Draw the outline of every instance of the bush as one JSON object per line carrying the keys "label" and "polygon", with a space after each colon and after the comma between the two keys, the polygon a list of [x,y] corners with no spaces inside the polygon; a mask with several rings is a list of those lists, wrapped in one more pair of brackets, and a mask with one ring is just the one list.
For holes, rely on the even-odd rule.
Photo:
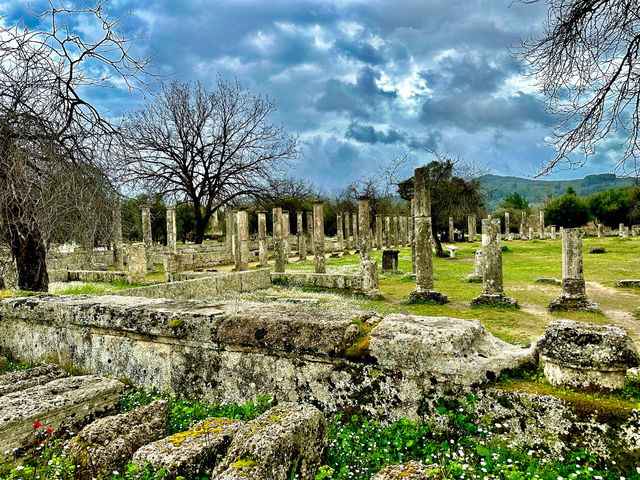
{"label": "bush", "polygon": [[573,189],[569,187],[564,195],[550,202],[545,209],[545,223],[549,225],[555,225],[559,227],[574,228],[585,225],[591,218],[591,213],[586,201],[577,195]]}

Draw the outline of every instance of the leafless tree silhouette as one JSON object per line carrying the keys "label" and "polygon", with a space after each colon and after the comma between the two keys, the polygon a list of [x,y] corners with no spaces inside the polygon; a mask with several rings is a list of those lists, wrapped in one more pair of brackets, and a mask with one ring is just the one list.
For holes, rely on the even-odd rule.
{"label": "leafless tree silhouette", "polygon": [[[91,90],[98,88],[112,88],[117,84],[127,87],[131,93],[146,93],[153,78],[149,71],[151,65],[149,55],[137,56],[132,53],[133,39],[126,37],[121,28],[121,18],[111,18],[105,9],[105,1],[84,0],[69,8],[64,0],[49,0],[48,8],[40,13],[29,12],[39,21],[40,28],[30,31],[24,22],[0,29],[0,219],[17,266],[19,287],[28,290],[45,291],[48,285],[45,239],[41,227],[43,205],[52,203],[51,193],[55,191],[55,179],[65,178],[96,185],[104,182],[95,156],[118,130],[87,98]],[[75,27],[80,23],[96,26],[92,35],[81,35]]]}
{"label": "leafless tree silhouette", "polygon": [[[548,14],[541,35],[524,40],[517,52],[531,68],[531,73],[545,97],[548,111],[559,116],[560,120],[555,129],[550,143],[557,149],[557,156],[540,167],[537,176],[546,175],[561,164],[573,168],[583,166],[605,137],[620,139],[620,153],[614,170],[637,177],[640,173],[638,162],[640,155],[639,131],[640,125],[640,11],[637,0],[547,0]],[[524,3],[535,3],[541,0],[520,0]]]}

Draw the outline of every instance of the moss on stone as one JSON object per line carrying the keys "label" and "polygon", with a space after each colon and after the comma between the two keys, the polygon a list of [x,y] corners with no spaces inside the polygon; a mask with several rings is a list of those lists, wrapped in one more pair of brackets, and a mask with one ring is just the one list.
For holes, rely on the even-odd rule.
{"label": "moss on stone", "polygon": [[632,411],[636,408],[635,402],[613,397],[596,397],[592,395],[575,391],[565,388],[559,388],[546,384],[538,382],[520,381],[513,381],[505,384],[496,385],[495,388],[505,391],[527,393],[552,396],[560,399],[570,406],[577,418],[584,419],[591,417],[595,418],[598,422],[612,425],[616,425],[622,423],[627,420]]}
{"label": "moss on stone", "polygon": [[184,325],[184,320],[181,318],[176,318],[169,323],[169,328],[173,329],[177,329]]}
{"label": "moss on stone", "polygon": [[225,426],[235,422],[231,419],[218,417],[214,417],[201,423],[186,431],[177,433],[166,438],[175,447],[180,447],[187,438],[197,438],[215,433],[221,432]]}

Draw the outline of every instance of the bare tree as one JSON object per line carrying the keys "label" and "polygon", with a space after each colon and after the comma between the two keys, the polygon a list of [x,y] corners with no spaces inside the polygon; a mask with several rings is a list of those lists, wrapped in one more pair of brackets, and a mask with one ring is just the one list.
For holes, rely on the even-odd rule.
{"label": "bare tree", "polygon": [[[621,153],[614,170],[639,177],[640,173],[638,162],[640,155],[639,131],[640,127],[640,11],[637,0],[545,0],[549,8],[542,35],[523,41],[518,53],[531,66],[531,72],[546,100],[546,105],[551,113],[559,115],[560,120],[554,131],[551,143],[557,150],[557,156],[541,166],[537,176],[545,175],[561,164],[576,168],[584,165],[590,155],[595,153],[597,145],[608,135],[621,136]],[[573,152],[580,152],[580,158],[570,157]],[[520,0],[526,3],[535,3],[541,0]]]}
{"label": "bare tree", "polygon": [[[95,165],[96,141],[116,132],[116,128],[85,97],[94,88],[113,87],[115,81],[125,84],[131,93],[147,91],[149,58],[133,56],[131,40],[121,32],[120,18],[112,19],[105,10],[105,1],[86,0],[70,8],[64,0],[49,0],[48,9],[40,13],[32,13],[43,27],[30,31],[22,21],[8,28],[0,27],[0,192],[0,220],[3,224],[11,251],[16,261],[19,288],[44,291],[48,285],[45,242],[40,225],[39,208],[49,200],[47,183],[67,166],[73,166],[77,174]],[[76,22],[97,23],[100,38],[88,40],[72,28]]]}
{"label": "bare tree", "polygon": [[257,195],[265,191],[271,178],[282,176],[281,168],[298,155],[297,139],[289,136],[282,128],[269,122],[269,117],[275,109],[275,104],[267,98],[252,94],[243,88],[238,81],[228,82],[219,77],[214,91],[208,91],[199,83],[184,83],[174,82],[164,88],[156,101],[127,116],[124,129],[128,153],[124,155],[123,167],[128,180],[181,201],[188,201],[193,205],[196,222],[195,243],[201,243],[210,217],[221,206],[239,197]]}

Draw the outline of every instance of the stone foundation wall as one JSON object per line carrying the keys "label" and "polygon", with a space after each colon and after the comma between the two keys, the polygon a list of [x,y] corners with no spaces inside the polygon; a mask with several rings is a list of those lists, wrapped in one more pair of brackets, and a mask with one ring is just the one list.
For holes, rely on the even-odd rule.
{"label": "stone foundation wall", "polygon": [[538,445],[556,454],[577,448],[588,448],[605,459],[614,452],[637,460],[640,447],[640,413],[632,407],[611,411],[521,389],[514,384],[507,390],[486,385],[503,371],[536,360],[535,347],[527,349],[509,345],[491,336],[477,320],[391,315],[381,318],[362,313],[301,306],[214,304],[201,302],[114,296],[42,296],[7,299],[0,302],[0,352],[25,362],[49,361],[175,394],[201,394],[214,401],[227,403],[251,401],[259,394],[273,394],[278,402],[289,401],[310,403],[329,413],[363,411],[382,416],[385,423],[401,418],[430,422],[444,433],[461,427],[460,415],[473,424],[482,425],[504,440],[526,447]]}
{"label": "stone foundation wall", "polygon": [[53,270],[48,272],[50,281],[55,282],[69,282],[73,281],[88,282],[110,282],[127,281],[127,272],[113,271],[102,271],[80,270]]}
{"label": "stone foundation wall", "polygon": [[337,289],[347,289],[361,291],[363,290],[363,281],[362,276],[351,274],[333,274],[327,273],[323,274],[309,273],[302,273],[287,272],[283,273],[271,273],[271,283],[281,283],[293,286],[304,287],[317,287]]}
{"label": "stone foundation wall", "polygon": [[269,269],[260,269],[241,272],[221,273],[210,273],[199,278],[172,282],[118,291],[115,295],[153,298],[167,298],[178,300],[205,299],[223,293],[249,291],[270,286]]}

